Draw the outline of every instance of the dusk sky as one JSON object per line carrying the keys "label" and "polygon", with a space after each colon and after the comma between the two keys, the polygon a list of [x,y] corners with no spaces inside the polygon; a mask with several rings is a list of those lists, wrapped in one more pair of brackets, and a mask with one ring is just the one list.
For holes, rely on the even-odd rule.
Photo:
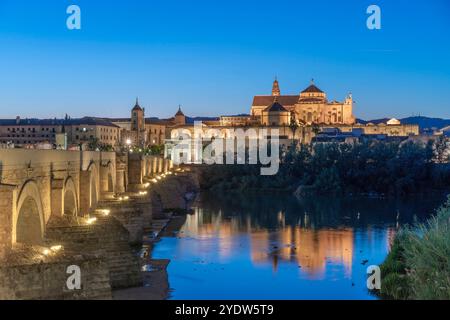
{"label": "dusk sky", "polygon": [[[148,116],[171,117],[180,103],[188,116],[213,116],[249,113],[253,95],[270,94],[273,78],[277,75],[283,94],[299,94],[314,77],[316,85],[326,92],[330,100],[342,100],[350,92],[354,93],[356,117],[367,119],[419,115],[450,118],[450,0],[371,0],[339,1],[193,0],[189,1],[99,0],[0,0],[0,118],[29,117],[63,117],[66,113],[73,116],[127,117],[137,95]],[[366,9],[371,4],[380,5],[382,12],[382,29],[371,31],[366,28]],[[71,3],[81,7],[82,30],[68,30],[66,26],[66,9]]]}

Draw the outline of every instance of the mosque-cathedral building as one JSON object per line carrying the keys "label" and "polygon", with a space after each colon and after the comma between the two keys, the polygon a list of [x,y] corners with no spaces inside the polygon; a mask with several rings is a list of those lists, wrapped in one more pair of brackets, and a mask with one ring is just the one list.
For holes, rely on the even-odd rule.
{"label": "mosque-cathedral building", "polygon": [[[329,124],[351,125],[355,124],[356,120],[353,114],[353,99],[350,93],[343,102],[333,101],[329,102],[325,93],[315,85],[313,79],[309,86],[298,95],[281,95],[278,79],[273,82],[272,95],[259,95],[254,97],[250,116],[260,118],[262,124],[267,125],[276,124],[276,122],[272,123],[267,119],[270,117],[270,111],[277,111],[282,114],[281,123],[289,123],[291,119],[306,124],[310,125],[314,123],[331,125]],[[275,108],[272,104],[277,103]]]}

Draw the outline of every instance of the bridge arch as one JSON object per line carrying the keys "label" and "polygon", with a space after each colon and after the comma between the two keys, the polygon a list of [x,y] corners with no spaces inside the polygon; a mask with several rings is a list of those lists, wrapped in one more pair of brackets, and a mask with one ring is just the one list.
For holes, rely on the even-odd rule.
{"label": "bridge arch", "polygon": [[74,181],[73,181],[72,177],[68,177],[65,182],[64,184],[63,195],[63,204],[64,202],[63,213],[64,215],[75,216],[79,215],[78,214],[78,198]]}
{"label": "bridge arch", "polygon": [[15,223],[13,238],[15,242],[20,243],[34,245],[38,245],[43,244],[45,227],[45,221],[42,202],[39,188],[35,180],[30,180],[25,182],[20,191],[17,199]]}

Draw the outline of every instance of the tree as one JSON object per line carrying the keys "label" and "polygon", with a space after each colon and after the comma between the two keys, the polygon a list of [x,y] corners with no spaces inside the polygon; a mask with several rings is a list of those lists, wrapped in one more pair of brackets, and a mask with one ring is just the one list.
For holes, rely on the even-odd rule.
{"label": "tree", "polygon": [[434,161],[437,163],[445,163],[449,161],[449,151],[450,151],[448,138],[442,135],[435,140],[434,145]]}
{"label": "tree", "polygon": [[289,126],[292,132],[292,144],[294,147],[295,141],[295,134],[299,127],[299,125],[296,119],[295,120],[295,115],[292,111],[290,119],[290,124]]}

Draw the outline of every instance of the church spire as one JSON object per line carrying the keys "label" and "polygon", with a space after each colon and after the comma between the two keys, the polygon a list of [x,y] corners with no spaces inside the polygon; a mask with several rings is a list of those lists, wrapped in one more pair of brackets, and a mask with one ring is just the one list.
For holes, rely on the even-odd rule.
{"label": "church spire", "polygon": [[275,79],[273,83],[272,94],[272,96],[280,96],[281,92],[280,93],[279,83],[277,79],[277,77],[275,77]]}
{"label": "church spire", "polygon": [[139,110],[141,111],[142,109],[139,104],[138,97],[136,97],[136,103],[133,109],[132,110],[134,111]]}

